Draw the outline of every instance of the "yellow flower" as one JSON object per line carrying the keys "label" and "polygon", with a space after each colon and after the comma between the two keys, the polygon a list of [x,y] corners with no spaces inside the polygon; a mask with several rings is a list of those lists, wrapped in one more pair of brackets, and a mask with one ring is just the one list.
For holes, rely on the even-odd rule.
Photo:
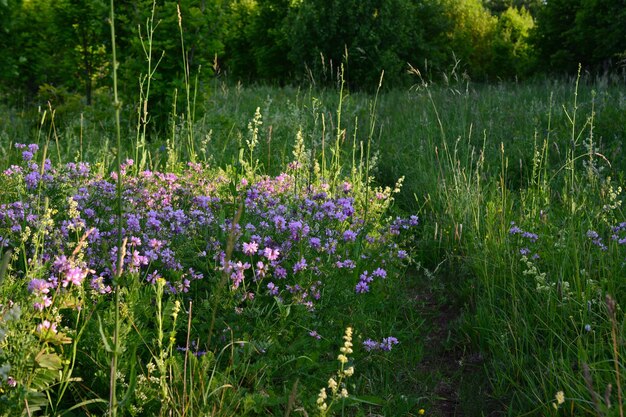
{"label": "yellow flower", "polygon": [[354,367],[350,367],[344,370],[344,375],[347,377],[349,377],[353,375],[354,373]]}
{"label": "yellow flower", "polygon": [[326,409],[326,405],[325,401],[327,397],[326,391],[325,388],[323,388],[321,389],[316,402],[319,408],[323,410]]}
{"label": "yellow flower", "polygon": [[331,377],[328,382],[328,387],[334,392],[336,392],[338,386],[336,381]]}
{"label": "yellow flower", "polygon": [[564,392],[562,391],[558,391],[555,396],[558,406],[559,405],[563,404],[565,401]]}
{"label": "yellow flower", "polygon": [[418,414],[419,415],[423,415],[425,414],[425,410],[423,409],[419,409]]}
{"label": "yellow flower", "polygon": [[349,342],[352,340],[352,328],[347,326],[345,334],[344,339],[345,340]]}
{"label": "yellow flower", "polygon": [[343,354],[339,354],[341,355],[338,355],[337,360],[338,360],[343,364],[347,363],[348,362],[348,358]]}

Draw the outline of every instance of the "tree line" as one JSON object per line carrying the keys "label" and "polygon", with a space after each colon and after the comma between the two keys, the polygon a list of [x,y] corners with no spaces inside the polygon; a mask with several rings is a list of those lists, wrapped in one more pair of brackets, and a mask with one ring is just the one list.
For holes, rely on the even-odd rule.
{"label": "tree line", "polygon": [[[303,82],[334,83],[341,67],[351,88],[376,89],[382,69],[387,87],[412,82],[406,70],[409,64],[430,80],[453,70],[476,81],[521,78],[543,73],[560,74],[576,72],[579,64],[592,73],[622,70],[626,53],[626,0],[158,0],[117,0],[115,4],[119,75],[127,98],[132,98],[149,72],[152,98],[168,107],[174,92],[184,89],[185,73],[197,87],[216,75],[246,82],[298,83]],[[0,90],[4,98],[43,99],[65,94],[79,94],[82,100],[91,103],[95,93],[108,87],[111,78],[109,16],[109,2],[105,0],[0,0]]]}

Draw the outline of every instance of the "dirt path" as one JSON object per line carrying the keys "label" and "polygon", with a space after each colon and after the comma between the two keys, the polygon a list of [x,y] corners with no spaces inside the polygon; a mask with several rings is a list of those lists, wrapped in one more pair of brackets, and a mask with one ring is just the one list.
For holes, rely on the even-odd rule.
{"label": "dirt path", "polygon": [[484,355],[479,352],[471,352],[468,346],[464,346],[460,336],[458,322],[462,315],[462,310],[459,300],[454,299],[450,286],[456,284],[450,279],[426,278],[421,274],[417,279],[422,281],[416,293],[416,305],[426,324],[427,330],[424,341],[426,349],[418,370],[429,387],[431,403],[425,415],[441,417],[468,417],[483,416],[494,417],[502,414],[501,407],[489,396],[488,381],[484,369]]}

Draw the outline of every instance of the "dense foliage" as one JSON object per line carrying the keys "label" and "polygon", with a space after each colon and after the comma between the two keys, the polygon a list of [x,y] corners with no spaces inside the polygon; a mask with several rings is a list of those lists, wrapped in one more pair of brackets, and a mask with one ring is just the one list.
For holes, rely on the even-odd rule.
{"label": "dense foliage", "polygon": [[[269,80],[282,83],[309,81],[327,83],[335,81],[341,64],[345,66],[346,79],[352,87],[374,89],[378,83],[381,71],[385,71],[386,86],[407,83],[407,63],[432,77],[439,77],[455,66],[474,79],[488,79],[522,77],[541,72],[574,72],[580,62],[584,69],[594,71],[617,70],[624,53],[626,14],[623,2],[586,0],[568,1],[557,0],[541,1],[372,0],[351,2],[328,0],[195,0],[155,2],[145,0],[117,1],[120,73],[127,103],[137,102],[138,82],[151,74],[154,117],[165,117],[174,103],[174,97],[182,97],[186,78],[201,95],[207,79],[217,71],[244,80]],[[110,48],[108,25],[108,3],[102,0],[6,0],[0,3],[0,44],[4,52],[0,75],[0,89],[28,100],[36,98],[43,104],[50,100],[57,107],[84,97],[88,104],[99,87],[108,85],[111,67],[105,58]]]}

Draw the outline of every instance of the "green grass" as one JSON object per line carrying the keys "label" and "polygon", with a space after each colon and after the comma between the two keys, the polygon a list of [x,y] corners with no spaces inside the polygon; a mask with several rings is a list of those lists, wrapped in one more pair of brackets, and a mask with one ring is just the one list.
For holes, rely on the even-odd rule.
{"label": "green grass", "polygon": [[[401,276],[379,303],[354,308],[372,309],[373,317],[388,315],[384,323],[368,323],[382,330],[391,323],[402,344],[390,356],[370,358],[354,389],[368,394],[370,402],[350,408],[349,415],[416,415],[419,407],[446,414],[436,389],[445,380],[458,398],[456,405],[465,415],[619,415],[617,363],[621,368],[623,315],[619,307],[612,321],[604,297],[610,294],[619,306],[625,298],[623,245],[611,240],[611,228],[625,221],[618,187],[625,185],[626,101],[623,80],[589,79],[540,80],[524,83],[427,85],[420,80],[409,90],[384,91],[377,97],[347,92],[340,107],[338,91],[289,87],[243,86],[216,81],[193,122],[193,149],[187,139],[190,132],[185,121],[174,119],[167,132],[149,132],[144,163],[137,162],[137,171],[152,169],[178,172],[194,150],[197,160],[216,169],[230,165],[237,167],[250,135],[250,124],[258,107],[262,118],[254,158],[259,173],[279,174],[294,157],[292,151],[299,130],[312,160],[330,164],[340,110],[341,173],[347,177],[367,165],[361,164],[372,141],[368,168],[377,185],[393,187],[399,177],[404,177],[403,189],[395,197],[394,210],[420,214],[423,230],[410,255],[421,267]],[[2,119],[0,168],[16,162],[9,149],[15,141],[47,143],[53,163],[88,160],[107,173],[114,166],[113,126],[104,106],[108,93],[100,92],[101,104],[77,112],[61,109],[53,118],[47,113],[1,108]],[[122,114],[124,155],[135,157],[133,108],[126,106]],[[250,367],[245,386],[255,388],[255,381],[266,381],[263,368]],[[445,334],[437,334],[442,324],[431,317],[451,308]],[[599,233],[608,249],[604,252],[586,235],[590,229]],[[512,222],[526,232],[538,234],[537,241],[511,232]],[[244,397],[252,411],[255,403],[270,406],[268,399]],[[589,367],[593,389],[601,398],[597,403],[582,369]],[[425,366],[420,365],[428,350],[437,350],[436,357]],[[457,360],[459,366],[442,370],[440,360]],[[564,391],[565,403],[554,409],[556,392]],[[293,382],[289,380],[278,397],[285,401]],[[280,357],[274,357],[272,372],[280,370]],[[431,293],[428,303],[419,295]],[[617,339],[617,351],[613,347],[613,333]]]}

